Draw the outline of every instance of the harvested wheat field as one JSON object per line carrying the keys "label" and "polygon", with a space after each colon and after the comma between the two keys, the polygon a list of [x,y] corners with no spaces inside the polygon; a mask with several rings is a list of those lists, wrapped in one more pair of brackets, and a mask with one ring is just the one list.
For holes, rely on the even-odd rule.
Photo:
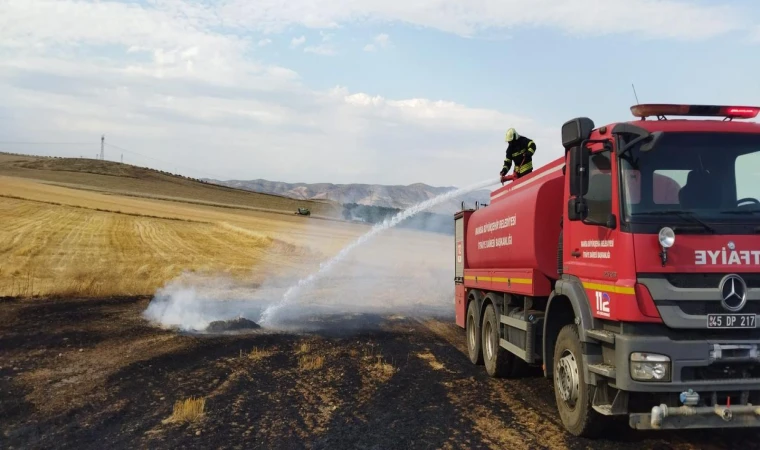
{"label": "harvested wheat field", "polygon": [[[242,192],[218,194],[213,188],[187,179],[188,191],[163,173],[146,188],[136,188],[133,169],[107,165],[61,163],[14,156],[0,159],[0,448],[231,448],[394,449],[398,448],[631,449],[760,448],[755,434],[734,431],[663,433],[638,433],[622,425],[597,442],[573,438],[564,432],[556,411],[551,383],[537,376],[514,380],[490,379],[481,366],[473,366],[467,358],[463,332],[453,324],[453,243],[451,237],[408,230],[391,230],[348,255],[326,276],[299,292],[298,302],[285,306],[284,315],[297,329],[262,330],[251,326],[263,308],[281,301],[287,291],[369,228],[329,218],[294,216],[296,201],[280,201]],[[235,317],[240,330],[217,325]]]}
{"label": "harvested wheat field", "polygon": [[[205,273],[220,273],[249,278],[254,270],[253,281],[279,271],[314,264],[360,234],[363,227],[285,214],[142,198],[127,197],[45,184],[34,181],[0,176],[0,296],[37,296],[41,295],[84,296],[152,294],[160,285],[186,271]],[[313,222],[326,222],[317,227]]]}

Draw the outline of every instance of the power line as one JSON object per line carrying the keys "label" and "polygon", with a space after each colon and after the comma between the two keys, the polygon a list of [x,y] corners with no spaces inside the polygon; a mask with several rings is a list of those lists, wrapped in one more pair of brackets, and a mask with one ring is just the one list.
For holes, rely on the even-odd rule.
{"label": "power line", "polygon": [[15,145],[93,145],[93,142],[84,142],[86,143],[78,142],[24,142],[18,141],[20,142],[6,141],[0,141],[0,144]]}
{"label": "power line", "polygon": [[[101,147],[100,154],[95,154],[95,159],[104,159],[104,150],[105,146],[120,150],[123,152],[129,153],[158,162],[171,166],[178,167],[198,173],[200,173],[216,179],[222,179],[226,178],[193,168],[177,164],[174,162],[167,161],[130,150],[105,142],[104,136],[101,136]],[[97,145],[93,142],[46,142],[24,141],[0,141],[0,145],[89,145]]]}
{"label": "power line", "polygon": [[176,167],[178,167],[198,173],[204,174],[216,179],[223,179],[224,177],[195,169],[190,167],[180,165],[175,162],[172,162],[146,155],[130,150],[124,148],[110,143],[105,143],[105,146],[111,147],[118,150],[136,155],[159,162],[169,165],[175,165],[175,173],[176,171]]}

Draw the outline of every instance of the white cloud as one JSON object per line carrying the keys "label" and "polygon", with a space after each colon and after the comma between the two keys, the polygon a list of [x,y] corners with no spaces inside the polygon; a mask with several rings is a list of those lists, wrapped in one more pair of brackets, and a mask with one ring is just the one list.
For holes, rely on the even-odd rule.
{"label": "white cloud", "polygon": [[285,3],[278,0],[227,0],[217,11],[227,24],[271,32],[285,29],[294,24],[316,29],[334,28],[343,23],[362,21],[398,21],[462,35],[473,35],[494,29],[520,27],[533,29],[541,27],[556,28],[575,35],[590,36],[629,33],[638,37],[659,38],[702,39],[749,27],[756,21],[737,8],[725,5],[711,5],[704,2],[696,3],[683,0],[531,0],[483,0],[475,2],[463,2],[459,0],[366,0],[359,2],[352,0],[295,0]]}
{"label": "white cloud", "polygon": [[257,43],[258,47],[264,47],[270,45],[272,42],[272,40],[268,38],[264,38],[266,39],[262,39]]}
{"label": "white cloud", "polygon": [[[413,183],[424,182],[440,185],[461,185],[497,174],[503,157],[503,133],[506,126],[513,125],[539,142],[539,161],[548,161],[550,156],[560,155],[556,130],[547,130],[531,120],[491,110],[472,108],[457,103],[424,99],[393,99],[353,92],[341,87],[325,91],[314,91],[271,74],[261,76],[273,86],[281,82],[283,87],[260,91],[255,82],[222,90],[215,84],[137,76],[125,71],[111,71],[106,78],[96,65],[80,67],[73,77],[57,70],[56,82],[43,89],[26,85],[24,80],[40,76],[38,71],[0,66],[0,93],[6,106],[14,108],[12,120],[0,124],[0,133],[18,140],[38,140],[57,139],[96,142],[101,133],[106,133],[110,142],[137,152],[197,169],[191,176],[221,175],[230,178],[267,178],[291,181]],[[174,170],[151,160],[141,160],[143,164]],[[47,124],[42,131],[38,123]]]}
{"label": "white cloud", "polygon": [[365,46],[362,50],[369,52],[373,52],[380,48],[388,48],[391,44],[390,38],[388,34],[383,33],[374,37],[373,42]]}
{"label": "white cloud", "polygon": [[333,34],[322,31],[320,33],[322,39],[320,44],[312,46],[308,46],[304,48],[304,52],[308,53],[312,53],[325,56],[333,56],[337,54],[337,51],[334,45],[329,42],[332,40]]}
{"label": "white cloud", "polygon": [[[250,61],[250,50],[265,41],[252,40],[230,26],[269,32],[300,24],[325,31],[354,20],[400,21],[468,35],[502,26],[549,26],[583,34],[633,32],[640,36],[694,38],[700,33],[709,36],[741,26],[730,10],[671,1],[641,0],[634,5],[618,0],[609,0],[601,6],[590,0],[546,1],[485,0],[467,3],[451,0],[367,0],[360,3],[349,0],[240,1],[232,0],[200,4],[183,0],[153,0],[147,4],[64,0],[4,0],[0,4],[0,133],[12,140],[93,140],[96,146],[102,132],[113,143],[159,159],[182,162],[199,170],[189,175],[206,176],[205,171],[234,178],[265,178],[308,181],[408,183],[419,181],[442,185],[464,184],[498,174],[504,154],[503,132],[512,125],[538,142],[538,163],[562,156],[557,129],[517,115],[431,99],[392,99],[339,87],[325,92],[308,89],[294,70]],[[306,47],[306,36],[294,37],[290,44],[309,52],[335,53],[332,35],[323,31],[320,43]],[[380,34],[373,42],[376,48],[391,41]]]}
{"label": "white cloud", "polygon": [[337,54],[337,52],[333,46],[325,44],[321,44],[314,46],[308,46],[304,48],[304,52],[311,53],[328,56],[332,56]]}

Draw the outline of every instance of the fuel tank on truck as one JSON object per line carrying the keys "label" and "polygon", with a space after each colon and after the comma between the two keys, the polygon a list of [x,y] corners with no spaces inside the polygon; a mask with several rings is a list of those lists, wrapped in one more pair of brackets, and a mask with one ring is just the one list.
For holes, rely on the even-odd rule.
{"label": "fuel tank on truck", "polygon": [[491,204],[473,212],[467,224],[465,243],[467,259],[466,269],[534,269],[555,280],[558,276],[557,253],[563,208],[564,180],[561,168],[564,161],[559,160],[523,178],[495,191],[491,195]]}

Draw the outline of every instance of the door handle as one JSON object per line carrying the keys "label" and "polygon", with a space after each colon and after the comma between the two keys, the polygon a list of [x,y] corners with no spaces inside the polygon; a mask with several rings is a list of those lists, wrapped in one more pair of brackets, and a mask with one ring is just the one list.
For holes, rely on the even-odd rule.
{"label": "door handle", "polygon": [[581,252],[577,250],[575,250],[571,252],[571,255],[576,258],[581,256]]}

